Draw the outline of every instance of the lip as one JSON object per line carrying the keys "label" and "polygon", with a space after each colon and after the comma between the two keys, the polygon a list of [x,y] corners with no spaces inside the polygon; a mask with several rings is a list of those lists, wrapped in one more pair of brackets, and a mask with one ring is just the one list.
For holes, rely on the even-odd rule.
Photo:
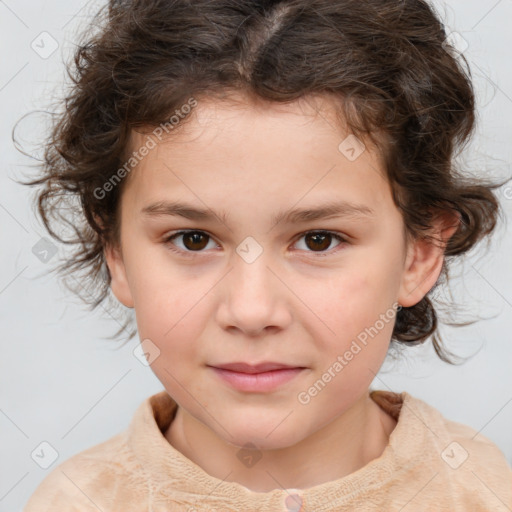
{"label": "lip", "polygon": [[229,363],[217,365],[212,365],[212,367],[231,371],[240,373],[253,374],[266,372],[276,370],[296,368],[300,368],[295,366],[283,364],[275,362],[264,362],[256,364],[251,364],[243,362],[232,362],[234,363]]}
{"label": "lip", "polygon": [[302,367],[294,367],[276,363],[264,363],[257,365],[249,365],[245,363],[232,363],[218,367],[211,366],[211,368],[219,378],[232,387],[240,391],[258,393],[265,392],[269,392],[287,383],[303,372],[306,368]]}

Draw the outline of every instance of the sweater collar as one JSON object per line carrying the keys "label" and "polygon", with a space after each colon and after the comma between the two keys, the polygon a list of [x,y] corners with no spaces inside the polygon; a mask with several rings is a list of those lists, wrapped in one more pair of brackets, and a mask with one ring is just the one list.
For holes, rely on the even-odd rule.
{"label": "sweater collar", "polygon": [[[400,473],[415,460],[419,460],[426,442],[427,430],[420,410],[427,405],[405,392],[399,394],[385,391],[371,391],[370,396],[379,406],[396,419],[397,423],[382,454],[355,472],[342,478],[305,489],[277,489],[267,492],[255,492],[238,483],[222,480],[210,475],[172,446],[163,435],[173,419],[178,405],[165,390],[146,399],[137,409],[128,429],[128,443],[149,483],[152,512],[174,510],[168,504],[177,502],[187,505],[189,511],[214,510],[232,511],[247,510],[266,510],[290,512],[302,510],[329,510],[348,503],[364,490],[385,485],[391,478],[400,478]],[[403,439],[414,439],[412,443],[403,444]]]}

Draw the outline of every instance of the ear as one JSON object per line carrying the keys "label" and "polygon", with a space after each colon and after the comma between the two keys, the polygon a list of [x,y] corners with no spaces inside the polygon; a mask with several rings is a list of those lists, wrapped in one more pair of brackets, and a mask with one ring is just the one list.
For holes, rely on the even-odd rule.
{"label": "ear", "polygon": [[127,307],[132,308],[134,307],[134,303],[128,282],[125,265],[123,259],[120,249],[109,244],[104,247],[104,254],[111,277],[111,288],[113,293],[120,302]]}
{"label": "ear", "polygon": [[397,300],[402,307],[410,307],[420,302],[436,283],[442,270],[446,245],[458,228],[460,223],[460,215],[456,212],[449,212],[439,216],[433,222],[433,226],[430,235],[435,237],[435,240],[416,239],[409,243],[404,270]]}

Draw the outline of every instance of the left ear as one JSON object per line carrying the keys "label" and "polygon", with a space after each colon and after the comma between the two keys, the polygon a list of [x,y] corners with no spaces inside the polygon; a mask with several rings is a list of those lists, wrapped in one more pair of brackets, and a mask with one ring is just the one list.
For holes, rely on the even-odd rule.
{"label": "left ear", "polygon": [[410,307],[420,302],[436,283],[442,270],[446,245],[458,228],[460,223],[460,215],[456,212],[446,212],[436,216],[432,223],[432,229],[428,235],[435,236],[434,240],[418,238],[409,243],[406,260],[397,302],[404,307]]}

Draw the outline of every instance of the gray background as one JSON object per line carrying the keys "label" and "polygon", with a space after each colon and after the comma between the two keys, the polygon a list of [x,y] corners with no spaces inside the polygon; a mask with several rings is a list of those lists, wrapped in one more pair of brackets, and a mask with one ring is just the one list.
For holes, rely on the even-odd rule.
{"label": "gray background", "polygon": [[[0,273],[1,389],[0,414],[1,449],[0,488],[0,512],[20,511],[40,481],[62,461],[93,445],[102,442],[126,428],[137,406],[148,396],[163,389],[156,376],[133,355],[136,339],[118,351],[114,342],[102,339],[118,327],[117,320],[102,310],[91,313],[47,271],[64,252],[62,246],[49,262],[44,263],[32,251],[46,233],[34,214],[31,190],[14,182],[29,171],[30,160],[16,152],[11,141],[11,128],[26,112],[47,108],[50,99],[59,93],[64,76],[63,59],[69,55],[78,28],[83,26],[101,3],[75,0],[38,2],[0,0],[0,69],[1,147],[0,228],[2,243]],[[483,246],[455,268],[451,294],[460,306],[459,319],[484,317],[479,323],[463,328],[443,327],[442,334],[456,353],[475,356],[463,366],[453,367],[438,361],[429,345],[408,350],[405,360],[386,363],[372,387],[380,389],[405,390],[439,409],[447,418],[472,426],[498,445],[512,465],[512,385],[511,358],[512,294],[511,245],[512,187],[499,192],[507,217],[487,249]],[[512,1],[456,0],[436,3],[450,31],[458,32],[468,44],[464,51],[473,72],[479,107],[477,134],[463,157],[473,171],[483,175],[503,176],[511,174],[512,96],[512,68],[510,64],[511,32],[506,23],[512,18]],[[45,441],[56,449],[59,458],[47,469],[41,468],[30,455]],[[35,115],[19,125],[24,139],[29,141],[44,133],[43,119]],[[437,293],[450,298],[445,287]],[[60,46],[48,57],[54,43]]]}

